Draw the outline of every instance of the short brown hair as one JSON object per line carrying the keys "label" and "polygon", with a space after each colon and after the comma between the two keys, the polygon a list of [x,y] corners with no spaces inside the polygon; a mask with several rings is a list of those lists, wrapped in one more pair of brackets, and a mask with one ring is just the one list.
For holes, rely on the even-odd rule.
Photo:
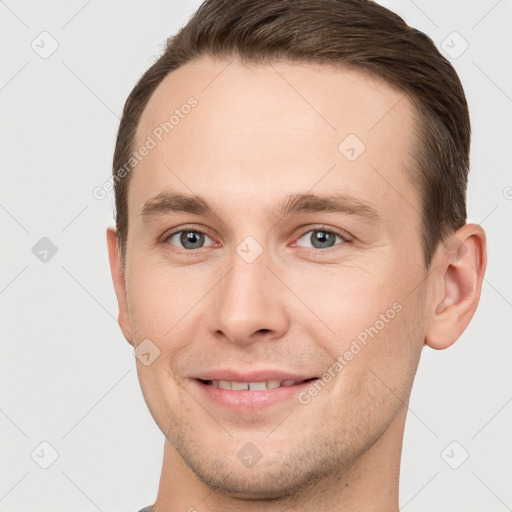
{"label": "short brown hair", "polygon": [[[415,136],[414,165],[409,178],[419,191],[422,204],[421,214],[424,261],[428,268],[439,243],[466,223],[466,190],[469,167],[470,123],[468,107],[462,85],[454,68],[440,53],[431,39],[422,32],[408,26],[401,17],[371,0],[206,0],[178,33],[168,39],[164,53],[141,77],[126,101],[119,127],[113,161],[113,175],[127,164],[134,149],[136,133],[141,115],[155,89],[169,73],[190,61],[205,56],[227,59],[237,57],[244,61],[264,64],[279,60],[310,63],[346,64],[386,80],[407,94],[413,102],[418,120]],[[123,268],[125,263],[128,226],[127,196],[131,172],[124,179],[115,179],[116,224]]]}

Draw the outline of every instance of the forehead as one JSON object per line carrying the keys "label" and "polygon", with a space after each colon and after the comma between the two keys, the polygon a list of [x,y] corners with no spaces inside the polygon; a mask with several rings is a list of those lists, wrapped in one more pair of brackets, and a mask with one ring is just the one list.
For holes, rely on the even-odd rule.
{"label": "forehead", "polygon": [[169,74],[156,89],[141,117],[137,132],[135,151],[145,145],[151,148],[135,167],[129,191],[130,215],[139,214],[144,202],[167,188],[214,198],[218,203],[223,199],[240,208],[250,198],[264,197],[270,201],[293,192],[302,193],[314,188],[319,192],[337,191],[352,194],[383,209],[399,210],[407,204],[419,207],[417,195],[408,179],[414,122],[414,110],[408,97],[389,83],[350,67],[321,64],[279,62],[268,64],[246,64],[235,59],[231,61],[203,58],[185,65]]}

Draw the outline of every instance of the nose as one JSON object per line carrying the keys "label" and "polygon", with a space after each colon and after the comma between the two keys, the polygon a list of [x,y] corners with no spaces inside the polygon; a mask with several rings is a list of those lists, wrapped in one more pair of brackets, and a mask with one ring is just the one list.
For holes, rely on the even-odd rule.
{"label": "nose", "polygon": [[218,338],[222,338],[236,344],[248,345],[257,340],[279,338],[283,336],[289,326],[286,303],[287,289],[274,273],[268,266],[272,263],[264,250],[255,261],[249,262],[234,251],[223,277],[216,288],[214,305],[211,311],[210,324],[211,332]]}

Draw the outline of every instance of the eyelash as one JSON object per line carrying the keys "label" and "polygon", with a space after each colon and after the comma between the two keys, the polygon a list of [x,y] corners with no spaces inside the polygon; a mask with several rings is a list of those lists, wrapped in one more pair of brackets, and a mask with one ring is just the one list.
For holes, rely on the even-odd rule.
{"label": "eyelash", "polygon": [[[344,245],[351,242],[352,240],[347,233],[325,226],[317,226],[302,233],[296,240],[299,240],[309,233],[317,231],[325,232],[331,234],[337,235],[342,241],[339,245]],[[167,242],[172,236],[186,232],[200,233],[212,239],[206,232],[191,226],[185,226],[177,230],[164,235],[163,240],[163,244],[173,245]],[[335,250],[335,247],[325,248],[325,249],[302,247],[311,252],[323,253]],[[183,252],[192,254],[197,251],[206,247],[202,247],[197,249],[184,249],[180,248],[171,250],[177,252]]]}

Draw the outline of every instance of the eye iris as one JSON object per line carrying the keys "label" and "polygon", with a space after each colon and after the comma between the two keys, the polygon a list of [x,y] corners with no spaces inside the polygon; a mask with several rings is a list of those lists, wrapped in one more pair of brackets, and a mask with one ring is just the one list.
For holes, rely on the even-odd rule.
{"label": "eye iris", "polygon": [[[317,230],[312,231],[311,240],[314,247],[319,248],[331,247],[334,245],[336,238],[336,234],[327,231]],[[204,242],[204,234],[194,231],[185,231],[181,233],[180,242],[186,249],[195,249],[200,247]]]}
{"label": "eye iris", "polygon": [[[184,248],[194,249],[197,248],[196,245],[200,246],[204,241],[204,236],[202,233],[191,231],[187,232],[183,232],[180,237],[180,241]],[[187,244],[192,244],[192,247],[191,247]]]}
{"label": "eye iris", "polygon": [[[335,241],[336,235],[332,233],[325,231],[320,231],[316,230],[318,231],[313,231],[313,234],[311,236],[312,243],[315,248],[319,248],[332,247]],[[320,246],[317,246],[316,243],[320,243]]]}

